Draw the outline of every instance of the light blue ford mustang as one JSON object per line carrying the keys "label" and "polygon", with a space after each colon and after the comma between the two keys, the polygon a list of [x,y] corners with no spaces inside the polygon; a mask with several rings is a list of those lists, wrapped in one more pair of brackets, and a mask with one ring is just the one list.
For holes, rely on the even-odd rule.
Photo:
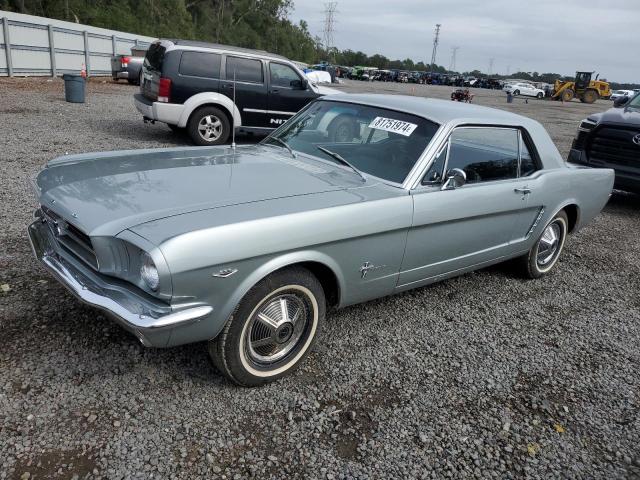
{"label": "light blue ford mustang", "polygon": [[330,307],[342,307],[417,287],[516,257],[529,277],[540,278],[554,267],[568,236],[594,218],[608,201],[614,178],[612,170],[582,168],[565,163],[544,128],[536,121],[502,111],[465,104],[412,97],[373,95],[340,95],[317,99],[258,145],[236,147],[202,147],[113,152],[68,156],[50,161],[34,181],[41,206],[28,230],[36,258],[82,301],[107,311],[146,346],[165,347],[207,340],[214,364],[233,381],[248,386],[269,382],[293,370],[308,353]]}

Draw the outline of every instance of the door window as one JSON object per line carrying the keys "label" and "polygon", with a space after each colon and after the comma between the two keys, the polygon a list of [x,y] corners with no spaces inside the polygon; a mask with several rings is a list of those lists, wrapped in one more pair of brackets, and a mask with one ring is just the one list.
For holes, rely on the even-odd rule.
{"label": "door window", "polygon": [[221,55],[217,54],[191,51],[184,51],[182,55],[179,68],[179,73],[182,75],[218,79],[220,78],[220,73]]}
{"label": "door window", "polygon": [[457,128],[450,137],[450,150],[447,167],[447,171],[456,168],[463,169],[467,177],[467,183],[474,183],[517,178],[518,172],[518,149],[519,135],[517,130],[508,128],[476,127],[472,128]]}
{"label": "door window", "polygon": [[269,70],[270,68],[270,82],[272,86],[287,87],[292,87],[300,84],[301,80],[298,74],[294,69],[287,65],[276,63],[270,63]]}
{"label": "door window", "polygon": [[234,73],[236,81],[240,82],[259,83],[263,83],[264,79],[262,66],[262,62],[259,60],[237,57],[228,56],[226,60],[226,80],[234,80]]}

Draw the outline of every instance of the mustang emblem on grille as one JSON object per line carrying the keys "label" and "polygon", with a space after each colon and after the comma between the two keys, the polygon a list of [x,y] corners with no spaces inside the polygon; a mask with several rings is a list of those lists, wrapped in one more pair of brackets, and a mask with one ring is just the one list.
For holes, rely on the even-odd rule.
{"label": "mustang emblem on grille", "polygon": [[633,143],[634,143],[639,146],[640,146],[640,134],[636,134],[632,139]]}

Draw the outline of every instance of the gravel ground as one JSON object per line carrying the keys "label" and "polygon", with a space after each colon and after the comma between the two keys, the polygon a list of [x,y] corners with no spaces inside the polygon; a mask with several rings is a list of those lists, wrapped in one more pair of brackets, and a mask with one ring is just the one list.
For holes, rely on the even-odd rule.
{"label": "gravel ground", "polygon": [[[604,211],[592,224],[570,239],[554,274],[537,281],[521,281],[508,266],[497,266],[425,288],[331,313],[316,349],[295,375],[260,389],[239,389],[223,379],[212,367],[203,344],[160,350],[147,349],[94,309],[82,306],[34,262],[24,233],[35,204],[27,181],[47,159],[67,153],[187,144],[186,138],[162,125],[143,125],[131,102],[134,86],[91,81],[86,105],[64,104],[61,81],[41,79],[0,80],[0,219],[0,478],[362,478],[640,478],[640,327],[640,242],[640,197],[616,193]],[[543,121],[565,156],[578,121],[589,113],[608,108],[609,102],[564,104],[520,99],[508,106],[502,93],[476,90],[475,103],[507,108]],[[448,98],[451,88],[350,82],[340,88],[351,91],[369,89]]]}

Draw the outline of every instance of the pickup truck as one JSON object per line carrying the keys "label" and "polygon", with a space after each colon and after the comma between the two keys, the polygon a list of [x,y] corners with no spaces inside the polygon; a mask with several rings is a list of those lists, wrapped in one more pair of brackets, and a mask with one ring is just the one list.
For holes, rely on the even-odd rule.
{"label": "pickup truck", "polygon": [[130,85],[140,85],[140,77],[143,63],[147,48],[135,46],[131,48],[131,55],[116,55],[111,58],[111,63],[112,77],[115,82],[121,79],[126,79]]}

